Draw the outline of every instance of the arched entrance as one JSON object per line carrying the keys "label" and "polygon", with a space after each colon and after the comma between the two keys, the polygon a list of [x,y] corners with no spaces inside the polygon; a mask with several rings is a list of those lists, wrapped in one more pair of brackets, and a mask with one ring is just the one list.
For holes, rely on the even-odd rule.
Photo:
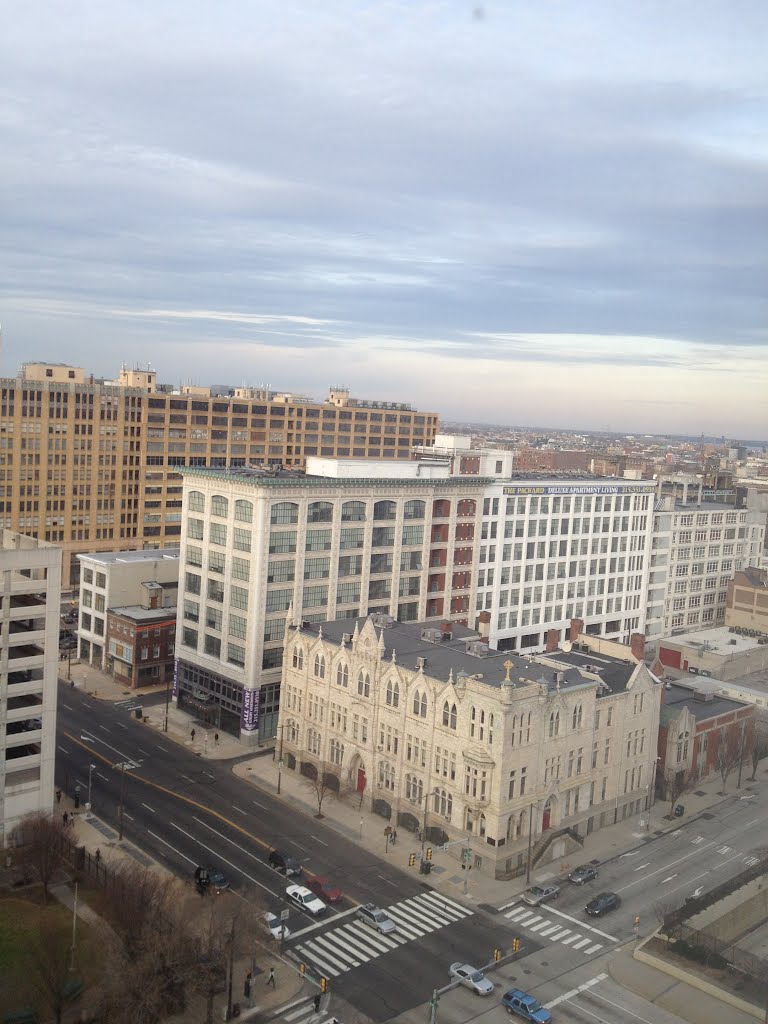
{"label": "arched entrance", "polygon": [[546,803],[542,815],[542,822],[541,831],[544,832],[548,830],[551,826],[551,821],[552,807],[551,798],[549,798]]}
{"label": "arched entrance", "polygon": [[352,760],[349,770],[349,782],[356,792],[361,794],[365,792],[367,785],[367,778],[364,764],[360,756],[356,754]]}

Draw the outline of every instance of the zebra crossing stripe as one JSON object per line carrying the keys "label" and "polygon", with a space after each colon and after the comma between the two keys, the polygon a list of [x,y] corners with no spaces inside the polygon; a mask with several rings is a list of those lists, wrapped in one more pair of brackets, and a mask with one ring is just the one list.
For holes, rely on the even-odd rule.
{"label": "zebra crossing stripe", "polygon": [[309,948],[304,946],[300,946],[295,950],[305,958],[311,960],[323,969],[327,973],[336,978],[342,971],[337,970],[322,960],[313,952]]}
{"label": "zebra crossing stripe", "polygon": [[572,948],[577,950],[580,949],[586,945],[590,945],[591,939],[587,938],[574,943]]}
{"label": "zebra crossing stripe", "polygon": [[558,941],[564,937],[570,935],[571,931],[568,929],[559,929],[556,933],[551,935],[551,941]]}
{"label": "zebra crossing stripe", "polygon": [[396,947],[406,941],[401,935],[399,938],[399,943],[396,939],[397,933],[386,937],[379,934],[373,935],[372,929],[362,924],[356,923],[351,923],[338,929],[347,936],[358,940],[362,942],[364,946],[374,948],[382,952],[388,952]]}
{"label": "zebra crossing stripe", "polygon": [[446,912],[449,912],[455,915],[456,919],[460,919],[473,914],[472,910],[450,900],[438,893],[434,892],[429,892],[424,894],[424,898],[434,902]]}
{"label": "zebra crossing stripe", "polygon": [[441,915],[437,912],[423,907],[418,897],[416,899],[403,901],[399,906],[406,910],[413,911],[418,920],[423,920],[439,928],[454,922],[451,918]]}
{"label": "zebra crossing stripe", "polygon": [[527,917],[533,916],[533,911],[524,909],[520,907],[504,915],[507,918],[518,922],[523,920]]}
{"label": "zebra crossing stripe", "polygon": [[539,932],[540,937],[545,937],[551,935],[553,932],[562,930],[559,924],[552,924],[545,929],[541,929]]}
{"label": "zebra crossing stripe", "polygon": [[545,919],[539,923],[534,925],[528,929],[532,932],[536,933],[545,928],[552,923]]}
{"label": "zebra crossing stripe", "polygon": [[585,954],[590,955],[596,952],[602,948],[602,944],[594,944],[585,950]]}
{"label": "zebra crossing stripe", "polygon": [[574,934],[567,938],[561,940],[562,944],[569,945],[577,940],[580,936],[578,934]]}
{"label": "zebra crossing stripe", "polygon": [[360,966],[360,962],[368,962],[370,957],[366,956],[358,951],[356,951],[354,956],[340,948],[340,944],[336,939],[336,935],[332,935],[327,938],[324,936],[319,936],[313,940],[309,947],[320,947],[320,953],[323,955],[331,955],[336,958],[346,962],[353,966]]}
{"label": "zebra crossing stripe", "polygon": [[411,923],[409,919],[398,909],[394,907],[390,907],[387,911],[388,915],[394,920],[398,928],[402,930],[404,934],[411,938],[416,938],[421,937],[433,929],[421,927],[417,927]]}
{"label": "zebra crossing stripe", "polygon": [[[539,922],[548,920],[541,915],[535,915],[524,922],[523,921],[523,926],[527,928]],[[519,920],[517,923],[521,923]]]}

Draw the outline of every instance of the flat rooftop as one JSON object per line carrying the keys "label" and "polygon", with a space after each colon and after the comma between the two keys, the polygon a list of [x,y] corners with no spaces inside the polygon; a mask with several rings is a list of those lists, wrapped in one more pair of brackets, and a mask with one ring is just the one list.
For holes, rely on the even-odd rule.
{"label": "flat rooftop", "polygon": [[715,694],[712,699],[706,701],[696,697],[697,693],[703,693],[696,688],[684,686],[679,683],[672,682],[665,685],[660,721],[663,725],[680,710],[687,707],[697,721],[702,721],[744,708],[748,703]]}
{"label": "flat rooftop", "polygon": [[732,627],[724,626],[719,626],[710,628],[697,630],[666,636],[659,641],[659,645],[678,645],[692,648],[701,654],[710,654],[723,657],[729,655],[746,653],[759,647],[759,637],[749,637],[731,631]]}
{"label": "flat rooftop", "polygon": [[78,559],[85,559],[107,565],[118,563],[122,564],[166,560],[179,560],[179,549],[143,549],[138,551],[82,553],[77,555]]}
{"label": "flat rooftop", "polygon": [[131,619],[139,623],[149,623],[168,620],[175,619],[177,614],[177,607],[174,605],[169,607],[153,608],[145,608],[139,605],[130,605],[119,607],[111,607],[108,609],[111,614],[118,615]]}

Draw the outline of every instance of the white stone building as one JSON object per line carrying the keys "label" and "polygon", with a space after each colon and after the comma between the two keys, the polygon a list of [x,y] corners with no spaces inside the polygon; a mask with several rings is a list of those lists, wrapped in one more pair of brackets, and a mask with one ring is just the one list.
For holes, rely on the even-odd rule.
{"label": "white stone building", "polygon": [[[492,651],[481,637],[460,625],[401,623],[381,614],[357,619],[292,625],[286,633],[278,743],[285,769],[325,778],[333,788],[361,793],[361,806],[395,826],[418,833],[430,844],[449,844],[454,855],[470,849],[473,867],[495,878],[509,878],[545,860],[558,860],[574,852],[587,857],[590,832],[640,811],[648,805],[656,756],[661,683],[628,649],[603,642],[599,652],[565,642],[565,649],[529,658]],[[621,654],[618,658],[606,653],[606,646]]]}
{"label": "white stone building", "polygon": [[58,547],[5,529],[0,532],[0,585],[2,589],[0,614],[0,848],[6,842],[12,829],[24,815],[37,811],[49,812],[53,807],[58,663],[58,645],[61,593],[62,550]]}

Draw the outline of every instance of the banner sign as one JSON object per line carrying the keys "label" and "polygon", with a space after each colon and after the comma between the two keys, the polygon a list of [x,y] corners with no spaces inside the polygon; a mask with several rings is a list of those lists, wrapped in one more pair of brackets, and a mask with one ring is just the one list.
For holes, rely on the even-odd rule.
{"label": "banner sign", "polygon": [[259,706],[259,698],[260,688],[243,688],[243,697],[241,727],[243,731],[249,732],[254,731],[258,728]]}
{"label": "banner sign", "polygon": [[600,495],[653,494],[656,489],[654,484],[630,484],[626,485],[616,484],[549,484],[547,485],[505,485],[502,492],[506,495],[526,496],[524,495],[545,496],[576,495]]}

